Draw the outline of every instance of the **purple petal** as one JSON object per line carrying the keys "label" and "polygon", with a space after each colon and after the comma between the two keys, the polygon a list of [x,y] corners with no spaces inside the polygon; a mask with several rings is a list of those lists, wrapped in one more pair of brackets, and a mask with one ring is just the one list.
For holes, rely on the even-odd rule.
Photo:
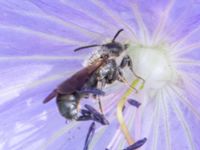
{"label": "purple petal", "polygon": [[[133,50],[143,47],[152,49],[165,50],[164,55],[169,56],[170,67],[176,72],[171,77],[177,75],[172,82],[168,82],[169,86],[156,90],[150,87],[155,85],[161,81],[145,83],[144,89],[132,95],[141,102],[141,109],[134,110],[127,106],[123,114],[129,130],[134,139],[148,138],[147,142],[140,149],[170,149],[174,150],[179,149],[200,149],[199,133],[200,131],[199,125],[200,121],[199,92],[200,85],[199,80],[199,61],[200,57],[199,52],[200,26],[200,5],[199,0],[169,0],[158,1],[152,0],[147,1],[143,0],[131,1],[132,0],[97,1],[93,0],[87,1],[78,0],[72,1],[29,0],[31,1],[13,0],[0,1],[0,51],[0,89],[1,93],[0,110],[1,125],[0,134],[0,149],[11,150],[45,149],[54,150],[71,148],[75,150],[85,146],[84,140],[90,122],[69,122],[66,126],[65,122],[58,112],[55,102],[53,101],[44,106],[41,101],[60,83],[75,72],[83,67],[82,62],[89,58],[86,56],[96,49],[91,49],[74,54],[73,50],[78,47],[93,44],[102,44],[112,39],[116,31],[122,28],[125,30],[119,37],[118,41],[130,41]],[[90,143],[91,148],[99,150],[105,149],[109,144],[109,149],[124,148],[127,143],[123,135],[119,129],[119,125],[116,115],[117,104],[123,95],[126,89],[124,85],[117,83],[103,89],[107,94],[102,100],[103,109],[105,110],[105,117],[109,124],[108,126],[97,125],[96,133]],[[98,105],[93,103],[92,99],[82,99],[81,104],[88,103],[98,109]],[[128,80],[132,81],[132,75],[125,71]],[[150,66],[151,73],[156,72]],[[101,120],[102,116],[96,117]]]}

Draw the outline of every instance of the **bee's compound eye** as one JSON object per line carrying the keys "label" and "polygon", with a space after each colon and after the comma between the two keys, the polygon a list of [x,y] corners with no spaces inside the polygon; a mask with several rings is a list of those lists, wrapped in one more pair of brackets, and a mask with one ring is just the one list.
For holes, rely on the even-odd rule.
{"label": "bee's compound eye", "polygon": [[125,50],[129,48],[130,45],[128,44],[124,44],[124,48]]}
{"label": "bee's compound eye", "polygon": [[108,54],[102,54],[101,57],[103,59],[107,59],[109,57]]}
{"label": "bee's compound eye", "polygon": [[111,51],[112,56],[117,56],[117,58],[120,54],[120,49],[115,48],[114,47]]}

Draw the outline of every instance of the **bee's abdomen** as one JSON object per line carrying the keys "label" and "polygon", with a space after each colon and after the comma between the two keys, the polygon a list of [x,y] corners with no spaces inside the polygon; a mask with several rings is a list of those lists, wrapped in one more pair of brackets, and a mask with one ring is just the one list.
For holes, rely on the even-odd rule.
{"label": "bee's abdomen", "polygon": [[78,109],[77,109],[80,98],[78,95],[74,94],[58,94],[56,102],[57,102],[57,104],[60,114],[67,119],[74,119],[76,120],[78,116]]}

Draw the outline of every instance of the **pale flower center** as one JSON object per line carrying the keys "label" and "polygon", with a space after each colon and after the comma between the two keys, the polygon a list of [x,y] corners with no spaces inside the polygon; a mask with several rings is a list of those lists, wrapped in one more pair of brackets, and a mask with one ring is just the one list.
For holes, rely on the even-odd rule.
{"label": "pale flower center", "polygon": [[144,47],[134,48],[134,47],[129,49],[129,54],[132,58],[133,62],[134,70],[139,76],[146,80],[145,87],[148,88],[152,88],[154,89],[161,88],[166,85],[170,82],[174,80],[175,80],[175,72],[170,61],[169,55],[167,54],[165,50],[157,48],[145,47]]}

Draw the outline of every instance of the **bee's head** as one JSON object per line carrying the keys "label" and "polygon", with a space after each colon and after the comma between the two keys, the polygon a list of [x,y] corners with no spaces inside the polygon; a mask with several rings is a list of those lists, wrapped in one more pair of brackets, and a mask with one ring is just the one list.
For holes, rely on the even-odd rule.
{"label": "bee's head", "polygon": [[128,50],[126,49],[130,46],[127,44],[122,44],[118,42],[113,42],[103,45],[103,50],[104,52],[109,54],[111,56],[115,56],[116,57],[120,56],[120,54],[126,50]]}
{"label": "bee's head", "polygon": [[128,49],[130,45],[127,43],[123,45],[124,48],[122,49],[127,50]]}

